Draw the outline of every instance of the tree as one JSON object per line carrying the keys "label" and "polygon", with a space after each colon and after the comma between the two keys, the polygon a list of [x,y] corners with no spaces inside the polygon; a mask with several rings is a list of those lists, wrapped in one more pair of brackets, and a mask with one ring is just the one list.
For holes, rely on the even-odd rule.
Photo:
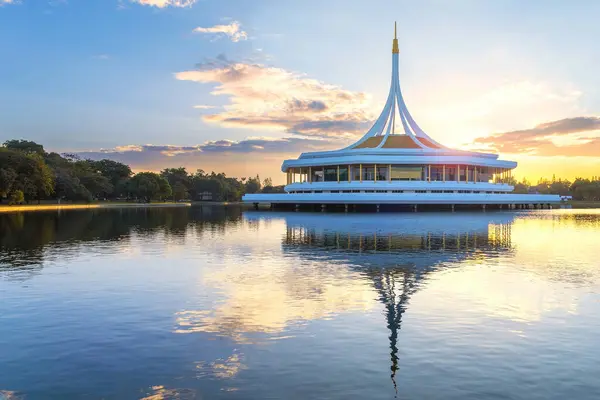
{"label": "tree", "polygon": [[262,193],[285,193],[284,186],[285,185],[279,185],[277,186],[266,186],[262,189]]}
{"label": "tree", "polygon": [[132,174],[131,168],[127,165],[122,163],[106,159],[98,161],[87,160],[93,170],[98,173],[107,178],[113,188],[117,188],[130,178]]}
{"label": "tree", "polygon": [[260,192],[261,188],[261,182],[259,177],[257,174],[256,178],[249,178],[245,185],[245,192],[248,193],[256,193]]}
{"label": "tree", "polygon": [[11,150],[18,151],[26,153],[34,153],[39,155],[44,156],[46,153],[43,146],[32,141],[22,140],[9,140],[4,142],[4,147]]}
{"label": "tree", "polygon": [[188,192],[187,188],[183,183],[178,181],[179,182],[175,182],[172,186],[172,190],[173,200],[177,201],[187,199],[189,195]]}
{"label": "tree", "polygon": [[177,183],[182,184],[188,190],[190,186],[190,177],[184,167],[178,168],[169,168],[165,169],[161,172],[161,176],[163,176],[168,181],[171,186],[173,186]]}
{"label": "tree", "polygon": [[24,195],[22,191],[20,190],[16,190],[11,193],[9,204],[13,205],[22,204],[24,201]]}
{"label": "tree", "polygon": [[0,200],[5,197],[7,197],[10,192],[17,177],[17,173],[11,168],[7,166],[6,168],[0,168]]}
{"label": "tree", "polygon": [[132,194],[138,198],[148,201],[154,199],[162,200],[163,199],[171,196],[172,190],[167,180],[163,177],[155,173],[149,172],[143,172],[135,175],[129,182],[129,189]]}
{"label": "tree", "polygon": [[83,185],[82,185],[80,180],[74,173],[72,169],[66,168],[60,168],[55,171],[55,194],[59,200],[65,199],[79,201],[77,200],[91,201],[93,197],[87,188]]}
{"label": "tree", "polygon": [[54,175],[41,156],[36,153],[27,153],[20,151],[4,148],[0,148],[0,164],[4,170],[12,169],[17,176],[13,176],[10,172],[12,183],[11,190],[19,190],[23,192],[26,200],[39,199],[49,196],[53,192],[54,186]]}

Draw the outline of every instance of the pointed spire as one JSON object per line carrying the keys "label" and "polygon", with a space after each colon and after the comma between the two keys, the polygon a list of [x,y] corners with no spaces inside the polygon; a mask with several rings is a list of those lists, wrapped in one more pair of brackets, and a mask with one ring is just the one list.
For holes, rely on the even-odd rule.
{"label": "pointed spire", "polygon": [[394,28],[394,33],[393,46],[392,53],[394,54],[398,54],[399,52],[398,42],[397,35],[397,28],[396,23],[395,21]]}

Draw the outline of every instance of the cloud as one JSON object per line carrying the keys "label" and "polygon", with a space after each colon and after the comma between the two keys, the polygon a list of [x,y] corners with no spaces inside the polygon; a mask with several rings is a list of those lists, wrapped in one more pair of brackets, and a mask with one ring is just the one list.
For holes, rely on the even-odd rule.
{"label": "cloud", "polygon": [[158,153],[164,156],[172,156],[180,154],[191,154],[207,152],[214,153],[246,153],[251,152],[288,153],[295,153],[308,150],[317,149],[321,149],[329,146],[331,142],[325,140],[288,137],[288,138],[251,137],[241,141],[234,141],[225,139],[216,141],[208,141],[203,144],[187,146],[167,145],[155,145],[151,144],[141,145],[127,145],[117,146],[111,149],[101,149],[96,152],[83,152],[79,154],[92,155],[96,158],[112,154],[141,153]]}
{"label": "cloud", "polygon": [[4,5],[11,4],[15,4],[19,1],[17,0],[0,0],[0,7]]}
{"label": "cloud", "polygon": [[100,54],[96,55],[93,55],[91,58],[95,60],[108,60],[110,59],[110,55],[106,54]]}
{"label": "cloud", "polygon": [[224,36],[229,37],[233,42],[237,42],[241,40],[247,40],[248,38],[247,32],[243,31],[241,28],[241,24],[237,21],[233,21],[227,25],[217,25],[210,27],[199,27],[195,28],[193,32],[198,33],[204,33],[216,35],[215,37],[218,38]]}
{"label": "cloud", "polygon": [[133,2],[142,5],[155,7],[159,8],[174,7],[190,7],[195,4],[197,0],[130,0]]}
{"label": "cloud", "polygon": [[229,103],[221,112],[203,115],[204,121],[230,127],[238,127],[260,130],[274,130],[303,136],[344,139],[353,138],[364,133],[370,125],[373,119],[371,111],[370,97],[364,93],[351,91],[307,77],[306,75],[279,68],[251,62],[233,62],[222,55],[214,59],[208,60],[198,65],[198,69],[176,73],[175,77],[179,80],[215,85],[211,94],[217,96],[229,96]]}
{"label": "cloud", "polygon": [[283,174],[279,173],[282,160],[287,157],[296,157],[298,153],[305,151],[327,150],[339,145],[333,141],[295,137],[280,138],[260,137],[251,138],[239,141],[225,140],[209,141],[202,144],[185,146],[171,145],[134,145],[136,144],[118,146],[113,148],[78,152],[79,157],[97,160],[104,159],[109,159],[130,165],[134,171],[157,171],[167,168],[184,166],[191,171],[199,168],[209,171],[225,172],[231,176],[247,176],[259,174],[264,177],[271,176],[276,183],[284,183]]}
{"label": "cloud", "polygon": [[544,156],[576,156],[597,157],[600,153],[600,117],[593,116],[568,118],[540,124],[530,129],[518,130],[494,134],[490,136],[476,139],[474,143],[505,153],[515,153]]}
{"label": "cloud", "polygon": [[196,105],[192,108],[204,110],[208,109],[212,109],[217,108],[216,106],[206,105]]}

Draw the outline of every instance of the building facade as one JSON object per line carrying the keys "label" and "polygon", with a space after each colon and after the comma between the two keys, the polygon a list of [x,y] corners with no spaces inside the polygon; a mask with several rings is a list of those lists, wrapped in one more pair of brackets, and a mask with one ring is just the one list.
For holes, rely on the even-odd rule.
{"label": "building facade", "polygon": [[286,194],[255,194],[243,196],[243,201],[251,203],[290,204],[413,204],[482,204],[504,204],[512,206],[533,205],[546,205],[560,202],[559,196],[547,195],[522,195],[512,194],[514,188],[510,183],[513,169],[518,165],[513,161],[500,160],[496,154],[466,151],[448,148],[427,135],[415,121],[408,110],[401,91],[399,77],[399,54],[398,41],[395,34],[392,46],[392,70],[390,90],[386,103],[381,113],[372,126],[359,141],[343,149],[331,151],[303,153],[297,159],[285,160],[281,169],[287,175]]}

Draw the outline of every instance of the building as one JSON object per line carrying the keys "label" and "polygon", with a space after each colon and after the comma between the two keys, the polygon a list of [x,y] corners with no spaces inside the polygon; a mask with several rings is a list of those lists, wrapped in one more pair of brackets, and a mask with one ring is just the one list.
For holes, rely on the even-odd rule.
{"label": "building", "polygon": [[453,207],[457,205],[492,205],[514,207],[542,206],[560,202],[560,197],[552,195],[525,195],[512,193],[514,187],[509,184],[513,168],[517,166],[517,162],[501,160],[494,154],[451,149],[438,142],[425,133],[415,121],[408,110],[401,91],[399,79],[399,54],[398,41],[395,33],[392,48],[392,73],[390,91],[383,110],[372,126],[360,140],[341,150],[304,153],[297,159],[283,161],[282,170],[287,175],[286,194],[248,194],[243,197],[244,202],[257,204],[264,203],[275,205],[320,205],[324,208],[328,205],[353,205],[362,204],[387,205],[443,205]]}

